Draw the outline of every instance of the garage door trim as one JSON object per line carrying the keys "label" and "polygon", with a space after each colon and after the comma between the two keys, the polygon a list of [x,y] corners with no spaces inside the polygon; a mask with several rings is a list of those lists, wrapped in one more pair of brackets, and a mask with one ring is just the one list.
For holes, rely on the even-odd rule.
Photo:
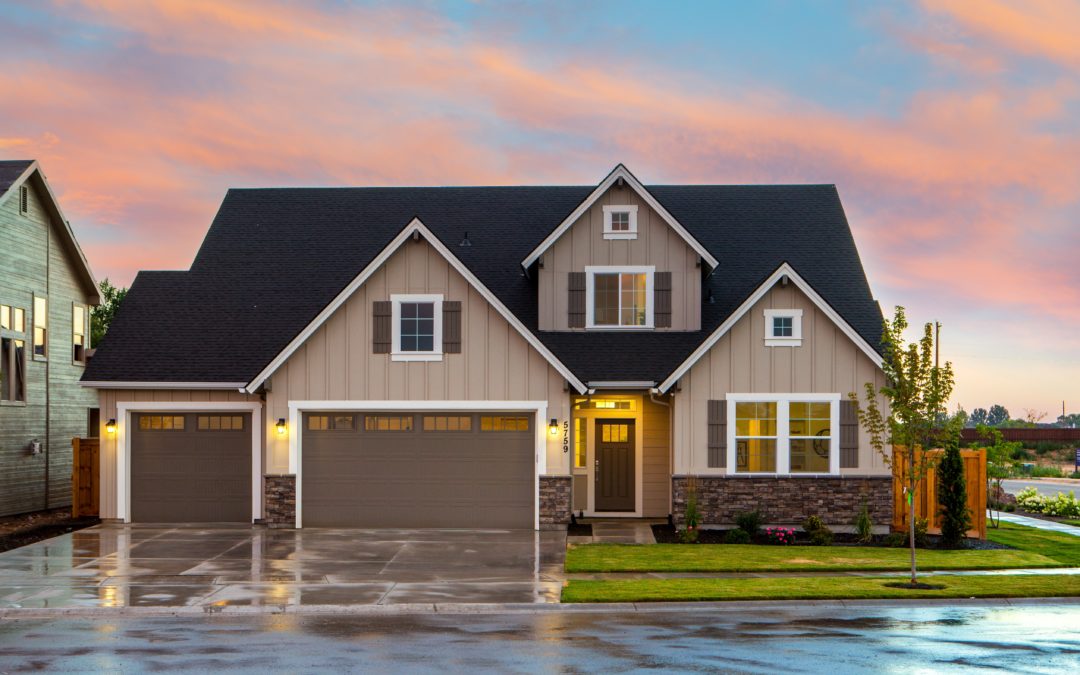
{"label": "garage door trim", "polygon": [[302,414],[306,412],[369,412],[392,411],[409,412],[452,411],[470,411],[525,412],[535,414],[533,426],[535,440],[533,493],[534,529],[539,529],[539,476],[546,472],[547,435],[547,401],[473,401],[463,400],[441,401],[424,400],[360,401],[329,401],[289,400],[289,472],[295,476],[296,494],[296,528],[302,528],[302,432]]}
{"label": "garage door trim", "polygon": [[130,427],[133,413],[162,412],[246,412],[251,414],[251,453],[252,521],[262,517],[261,500],[262,491],[261,470],[262,403],[256,402],[117,402],[117,417],[116,446],[119,450],[116,465],[117,515],[125,523],[131,523],[131,434],[126,432]]}

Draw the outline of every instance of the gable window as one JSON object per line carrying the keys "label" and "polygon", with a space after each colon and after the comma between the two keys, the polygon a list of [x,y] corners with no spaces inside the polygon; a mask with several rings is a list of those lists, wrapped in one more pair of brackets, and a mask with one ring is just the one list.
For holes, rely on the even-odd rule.
{"label": "gable window", "polygon": [[72,322],[72,358],[74,363],[81,364],[85,364],[86,360],[86,307],[77,304],[73,305]]}
{"label": "gable window", "polygon": [[637,205],[620,205],[618,206],[604,206],[604,239],[637,239]]}
{"label": "gable window", "polygon": [[840,394],[729,394],[727,416],[736,423],[728,426],[728,448],[727,467],[734,467],[734,473],[781,474],[835,474],[839,473],[839,418]]}
{"label": "gable window", "polygon": [[392,359],[398,361],[437,361],[442,359],[442,337],[443,295],[402,294],[391,296],[393,336]]}
{"label": "gable window", "polygon": [[654,327],[653,287],[655,267],[586,267],[586,328],[650,328]]}
{"label": "gable window", "polygon": [[796,309],[765,309],[764,313],[765,319],[765,338],[766,346],[775,347],[789,347],[800,346],[802,342],[802,310]]}
{"label": "gable window", "polygon": [[47,336],[48,314],[48,299],[34,296],[33,323],[34,327],[33,336],[33,353],[35,357],[47,357]]}

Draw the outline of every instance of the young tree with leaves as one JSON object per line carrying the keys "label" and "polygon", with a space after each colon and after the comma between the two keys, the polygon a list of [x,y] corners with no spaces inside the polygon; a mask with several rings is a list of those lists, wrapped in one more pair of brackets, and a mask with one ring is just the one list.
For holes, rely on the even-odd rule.
{"label": "young tree with leaves", "polygon": [[937,467],[938,489],[938,500],[941,510],[942,521],[941,530],[942,544],[947,548],[958,548],[962,546],[971,527],[971,514],[967,504],[966,483],[964,473],[964,464],[959,445],[959,436],[946,439],[944,453]]}
{"label": "young tree with leaves", "polygon": [[127,292],[128,288],[115,288],[106,278],[99,282],[99,287],[103,297],[103,301],[101,305],[92,308],[90,313],[91,323],[91,344],[96,347],[104,337]]}
{"label": "young tree with leaves", "polygon": [[[1001,483],[1009,474],[1010,466],[1013,462],[1015,454],[1022,449],[1023,443],[1018,441],[1012,442],[1005,441],[1002,432],[997,428],[981,424],[976,427],[978,438],[986,440],[985,447],[987,455],[987,487],[989,520],[991,527],[997,528],[1000,524],[1000,518],[995,519],[995,511],[993,507],[1000,504],[993,497],[1005,494]],[[971,447],[978,448],[984,444],[977,440]]]}
{"label": "young tree with leaves", "polygon": [[989,426],[999,426],[1006,423],[1010,420],[1010,413],[1005,407],[999,404],[995,404],[989,409],[986,422]]}
{"label": "young tree with leaves", "polygon": [[[939,366],[935,348],[934,324],[926,323],[922,337],[917,343],[904,344],[904,332],[908,326],[904,307],[897,306],[893,321],[885,319],[882,340],[885,385],[877,389],[872,382],[865,385],[866,403],[859,406],[858,414],[860,422],[870,435],[871,443],[887,464],[896,468],[903,486],[908,507],[911,585],[917,584],[915,520],[914,500],[918,487],[934,464],[933,458],[927,451],[943,445],[947,439],[960,437],[960,426],[955,418],[945,417],[945,424],[940,424],[955,383],[951,361]],[[883,412],[879,404],[879,396],[888,403],[888,412]],[[850,397],[858,404],[858,396],[853,392]]]}

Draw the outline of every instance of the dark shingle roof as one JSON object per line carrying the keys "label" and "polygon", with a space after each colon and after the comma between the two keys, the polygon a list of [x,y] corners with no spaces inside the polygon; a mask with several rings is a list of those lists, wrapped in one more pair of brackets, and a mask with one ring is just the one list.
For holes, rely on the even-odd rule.
{"label": "dark shingle roof", "polygon": [[5,194],[10,187],[25,171],[33,162],[33,160],[4,160],[0,162],[0,195]]}
{"label": "dark shingle roof", "polygon": [[[703,304],[702,331],[683,333],[538,333],[536,281],[523,275],[519,264],[595,187],[358,188],[230,189],[189,272],[141,272],[83,379],[90,381],[248,382],[416,216],[583,381],[662,381],[783,262],[788,262],[873,346],[880,342],[881,314],[873,299],[836,190],[832,185],[798,186],[652,186],[649,190],[721,263],[707,280],[703,298],[711,292],[715,301]],[[457,246],[467,231],[472,247]]]}

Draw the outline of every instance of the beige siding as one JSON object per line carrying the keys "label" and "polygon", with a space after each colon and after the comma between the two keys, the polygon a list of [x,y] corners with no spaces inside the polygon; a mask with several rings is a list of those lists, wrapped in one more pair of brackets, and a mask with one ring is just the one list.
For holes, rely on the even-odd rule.
{"label": "beige siding", "polygon": [[[267,424],[289,415],[289,400],[524,400],[548,402],[548,418],[566,419],[568,408],[565,380],[438,252],[422,240],[407,242],[318,330],[272,375],[267,399]],[[437,293],[462,302],[462,353],[446,354],[437,362],[395,362],[389,355],[372,353],[372,303],[399,293]],[[269,433],[267,472],[286,472],[288,467],[288,441]],[[563,453],[560,439],[548,437],[547,474],[567,474],[569,458]]]}
{"label": "beige siding", "polygon": [[[698,266],[698,256],[676,232],[629,187],[613,186],[541,256],[539,274],[539,330],[569,331],[567,314],[568,306],[567,276],[570,271],[582,272],[587,265],[654,265],[657,272],[672,271],[672,326],[669,330],[700,330],[701,270]],[[638,237],[631,240],[607,240],[603,238],[604,205],[638,205]]]}
{"label": "beige siding", "polygon": [[643,464],[642,479],[642,516],[647,517],[666,517],[670,512],[671,462],[670,448],[671,444],[670,406],[660,404],[651,400],[646,394],[643,398],[643,443],[642,460]]}
{"label": "beige siding", "polygon": [[[707,468],[707,401],[724,399],[728,393],[838,393],[845,399],[851,391],[863,395],[865,382],[873,382],[876,387],[883,383],[883,372],[835,324],[792,284],[787,287],[775,286],[722,338],[690,370],[680,381],[681,390],[675,397],[675,474],[702,472]],[[803,343],[798,347],[765,347],[764,309],[802,309]],[[852,475],[889,473],[881,457],[870,447],[868,435],[862,430],[860,437],[859,468],[840,470],[844,474]]]}

